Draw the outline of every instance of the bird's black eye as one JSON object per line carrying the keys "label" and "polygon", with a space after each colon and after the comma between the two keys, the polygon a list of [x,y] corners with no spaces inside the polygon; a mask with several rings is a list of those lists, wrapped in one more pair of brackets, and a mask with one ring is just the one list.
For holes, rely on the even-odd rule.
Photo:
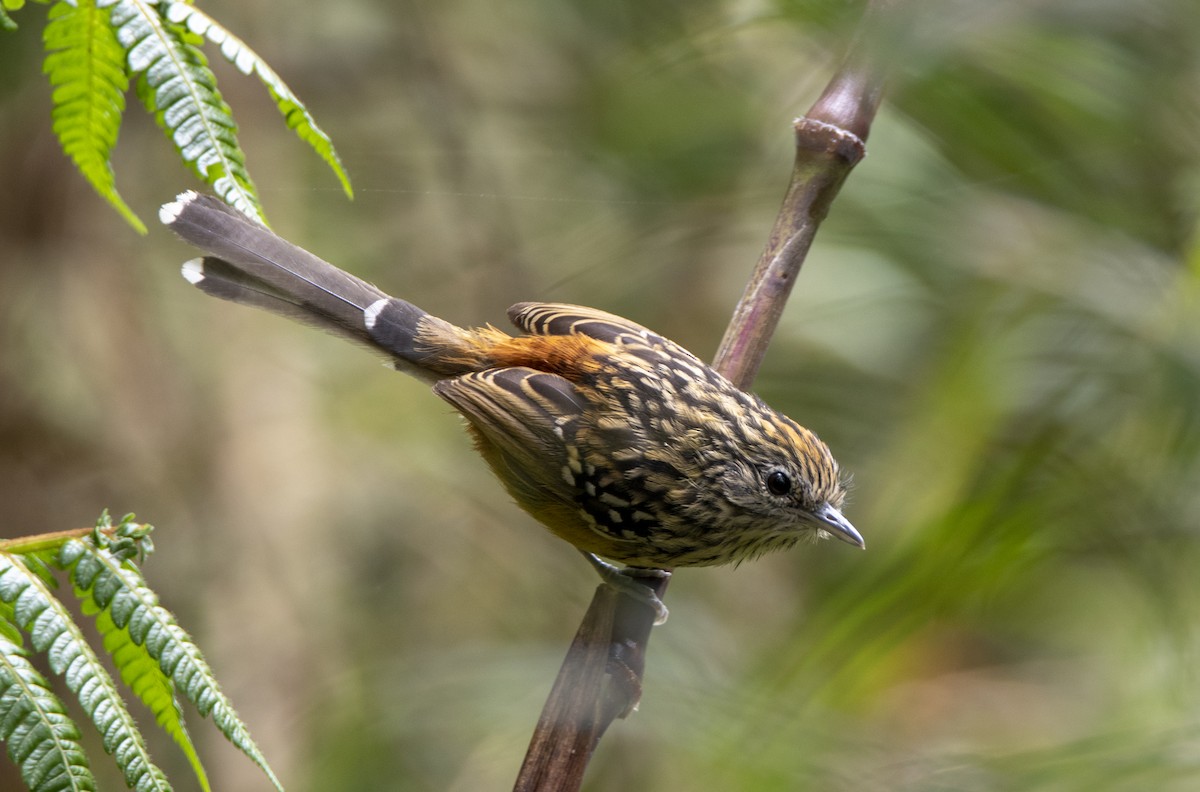
{"label": "bird's black eye", "polygon": [[777,470],[770,473],[766,479],[766,484],[770,493],[777,496],[783,496],[789,493],[792,487],[792,478],[784,471]]}

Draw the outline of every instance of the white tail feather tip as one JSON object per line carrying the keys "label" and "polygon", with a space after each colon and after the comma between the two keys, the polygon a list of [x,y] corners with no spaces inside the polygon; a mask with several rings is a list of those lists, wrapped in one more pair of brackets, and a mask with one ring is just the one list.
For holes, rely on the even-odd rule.
{"label": "white tail feather tip", "polygon": [[186,280],[195,286],[205,279],[203,258],[195,258],[184,263],[181,268],[181,273]]}
{"label": "white tail feather tip", "polygon": [[390,302],[389,298],[381,298],[373,303],[364,310],[364,324],[367,330],[373,329],[379,315],[382,311]]}
{"label": "white tail feather tip", "polygon": [[160,207],[159,214],[159,218],[162,223],[166,225],[170,225],[176,221],[187,204],[199,197],[195,191],[189,190],[179,194],[174,201],[167,203]]}

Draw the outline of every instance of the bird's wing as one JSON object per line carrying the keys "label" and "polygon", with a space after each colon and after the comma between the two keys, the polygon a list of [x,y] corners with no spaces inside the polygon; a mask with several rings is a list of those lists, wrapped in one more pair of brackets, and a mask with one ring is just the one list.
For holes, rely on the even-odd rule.
{"label": "bird's wing", "polygon": [[439,381],[432,387],[435,393],[448,402],[466,418],[479,441],[480,450],[523,507],[552,494],[560,502],[570,497],[563,492],[567,488],[568,478],[564,472],[572,461],[578,466],[578,451],[573,444],[577,421],[588,405],[574,386],[563,377],[523,367],[489,369]]}
{"label": "bird's wing", "polygon": [[516,326],[533,335],[582,335],[625,347],[628,351],[654,358],[665,355],[697,363],[702,363],[695,355],[672,341],[628,319],[593,308],[561,303],[522,302],[511,306],[508,311],[509,318]]}

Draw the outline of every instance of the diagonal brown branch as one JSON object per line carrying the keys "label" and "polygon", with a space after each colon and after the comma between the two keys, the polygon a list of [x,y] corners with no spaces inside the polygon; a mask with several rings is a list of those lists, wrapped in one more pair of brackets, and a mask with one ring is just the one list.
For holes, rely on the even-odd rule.
{"label": "diagonal brown branch", "polygon": [[[775,224],[715,357],[714,367],[742,389],[750,387],[817,230],[849,172],[865,156],[865,142],[882,97],[886,74],[898,36],[891,0],[871,1],[844,63],[806,115],[795,122],[796,157],[791,180]],[[640,698],[647,645],[654,616],[652,609],[603,585],[598,588],[565,659],[539,719],[514,789],[520,792],[569,792],[580,788],[589,757],[613,719],[632,713]],[[668,579],[649,577],[641,580],[664,596]]]}
{"label": "diagonal brown branch", "polygon": [[794,122],[796,155],[790,184],[764,249],[739,302],[716,355],[713,366],[741,388],[748,388],[754,379],[816,233],[849,172],[866,155],[865,142],[882,97],[885,78],[884,65],[895,34],[883,39],[884,12],[891,2],[877,2],[869,6],[861,28],[845,60],[808,113]]}

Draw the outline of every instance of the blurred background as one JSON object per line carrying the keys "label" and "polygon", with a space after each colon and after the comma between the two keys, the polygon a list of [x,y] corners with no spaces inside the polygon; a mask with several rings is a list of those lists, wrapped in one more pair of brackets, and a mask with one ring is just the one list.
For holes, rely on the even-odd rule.
{"label": "blurred background", "polygon": [[[1016,2],[935,0],[920,4],[919,42],[902,60],[868,148],[824,226],[754,389],[825,438],[854,482],[847,514],[868,539],[868,552],[824,542],[732,569],[680,571],[670,589],[671,622],[654,632],[641,711],[609,732],[591,766],[587,790],[1193,790],[1200,781],[1200,267],[1195,226],[1200,186],[1200,12],[1187,0]],[[289,790],[476,790],[509,788],[556,669],[597,582],[583,560],[508,502],[443,402],[340,340],[198,294],[177,273],[192,252],[156,225],[156,207],[196,183],[133,96],[114,159],[118,189],[153,229],[140,238],[75,173],[50,133],[50,92],[40,69],[44,6],[15,13],[20,30],[0,36],[0,536],[90,526],[104,506],[158,526],[146,576],[198,641]],[[849,39],[860,8],[839,0],[347,1],[310,6],[207,0],[200,5],[261,53],[307,103],[342,155],[358,194],[349,203],[322,164],[286,130],[262,87],[211,56],[273,226],[295,242],[455,322],[503,324],[507,305],[527,299],[580,302],[627,315],[710,357],[773,219],[791,170],[791,121],[816,98]],[[217,790],[264,790],[267,781],[206,725],[192,723]],[[177,749],[155,733],[154,751],[182,789],[194,788]],[[123,787],[99,759],[103,790]]]}

